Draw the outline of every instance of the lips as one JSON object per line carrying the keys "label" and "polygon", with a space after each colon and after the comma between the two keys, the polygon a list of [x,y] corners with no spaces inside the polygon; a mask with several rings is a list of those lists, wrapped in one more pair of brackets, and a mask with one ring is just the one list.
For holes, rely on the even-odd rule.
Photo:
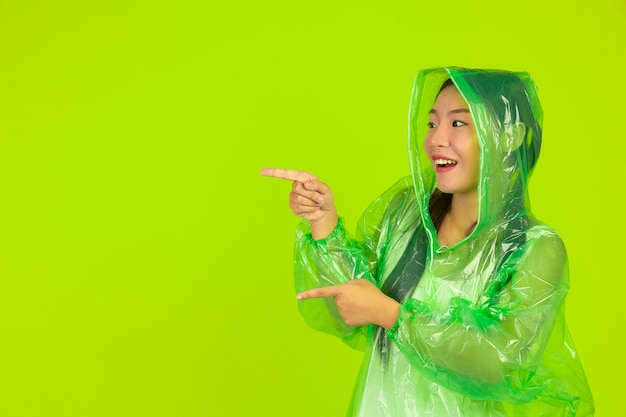
{"label": "lips", "polygon": [[453,169],[457,165],[457,161],[446,157],[442,155],[434,155],[432,158],[436,172],[439,173],[447,172]]}

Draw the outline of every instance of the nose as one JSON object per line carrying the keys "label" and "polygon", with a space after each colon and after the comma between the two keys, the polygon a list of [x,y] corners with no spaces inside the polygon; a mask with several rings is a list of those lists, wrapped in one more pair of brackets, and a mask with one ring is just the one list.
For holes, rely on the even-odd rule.
{"label": "nose", "polygon": [[440,148],[441,147],[449,147],[449,140],[448,133],[444,127],[440,126],[439,127],[431,129],[429,133],[429,140],[432,146]]}

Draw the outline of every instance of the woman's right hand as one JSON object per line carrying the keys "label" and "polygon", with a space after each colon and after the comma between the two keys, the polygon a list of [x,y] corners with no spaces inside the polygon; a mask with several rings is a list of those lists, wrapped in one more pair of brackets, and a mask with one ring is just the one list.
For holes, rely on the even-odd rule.
{"label": "woman's right hand", "polygon": [[303,171],[279,169],[277,168],[266,168],[261,171],[261,175],[271,177],[283,179],[292,181],[292,189],[289,200],[289,205],[293,213],[298,216],[309,221],[311,226],[312,236],[315,240],[323,239],[331,233],[337,224],[338,218],[333,196],[329,186],[319,180],[313,174]]}

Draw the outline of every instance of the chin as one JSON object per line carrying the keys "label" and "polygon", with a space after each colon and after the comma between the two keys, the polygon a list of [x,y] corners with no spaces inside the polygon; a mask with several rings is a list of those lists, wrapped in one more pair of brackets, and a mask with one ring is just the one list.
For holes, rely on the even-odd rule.
{"label": "chin", "polygon": [[437,183],[436,185],[439,190],[444,193],[449,194],[453,194],[458,191],[457,188],[448,184],[443,184]]}
{"label": "chin", "polygon": [[453,185],[445,184],[437,184],[437,188],[442,192],[448,194],[468,194],[473,192],[476,191],[476,188],[468,187],[461,187]]}

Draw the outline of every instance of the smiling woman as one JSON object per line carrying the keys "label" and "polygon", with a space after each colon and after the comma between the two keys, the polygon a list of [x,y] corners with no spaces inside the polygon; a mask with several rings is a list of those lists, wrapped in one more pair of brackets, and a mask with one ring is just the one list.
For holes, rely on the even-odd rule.
{"label": "smiling woman", "polygon": [[371,204],[361,219],[356,238],[351,237],[338,216],[331,189],[310,173],[266,168],[261,174],[294,181],[289,203],[293,212],[304,219],[297,231],[295,255],[295,277],[301,314],[312,328],[337,336],[365,356],[348,414],[361,417],[424,416],[592,416],[594,411],[592,396],[565,323],[563,305],[568,290],[567,255],[558,233],[531,215],[526,186],[540,151],[542,111],[529,74],[444,67],[424,70],[416,76],[411,105],[410,144],[411,177],[404,178]]}

